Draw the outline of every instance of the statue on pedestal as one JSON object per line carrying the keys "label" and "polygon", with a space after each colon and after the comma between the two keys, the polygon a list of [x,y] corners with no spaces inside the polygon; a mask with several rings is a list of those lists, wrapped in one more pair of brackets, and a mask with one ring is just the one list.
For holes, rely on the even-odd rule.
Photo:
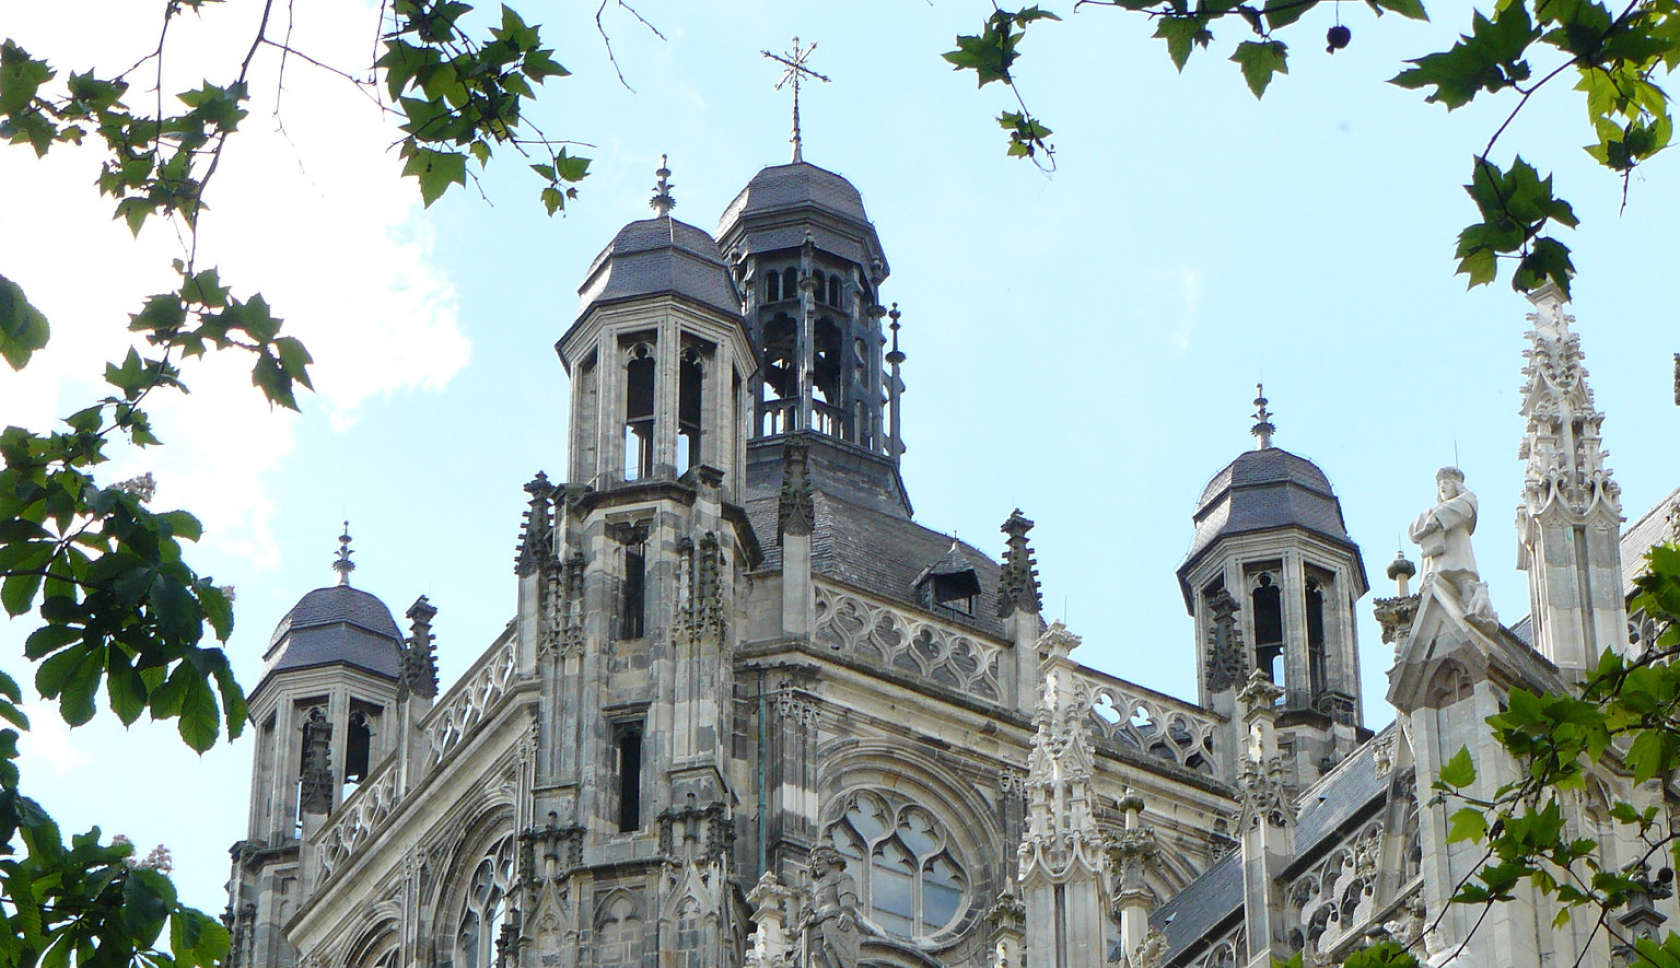
{"label": "statue on pedestal", "polygon": [[1487,585],[1480,580],[1471,541],[1476,526],[1478,505],[1476,496],[1464,486],[1464,475],[1457,467],[1445,467],[1436,473],[1439,504],[1417,516],[1409,530],[1411,539],[1420,546],[1424,562],[1424,576],[1452,590],[1463,608],[1466,618],[1477,623],[1498,624],[1488,594]]}
{"label": "statue on pedestal", "polygon": [[847,871],[845,859],[834,847],[822,845],[810,851],[808,868],[811,902],[803,924],[809,968],[857,968],[860,938],[857,911],[858,898],[856,882]]}

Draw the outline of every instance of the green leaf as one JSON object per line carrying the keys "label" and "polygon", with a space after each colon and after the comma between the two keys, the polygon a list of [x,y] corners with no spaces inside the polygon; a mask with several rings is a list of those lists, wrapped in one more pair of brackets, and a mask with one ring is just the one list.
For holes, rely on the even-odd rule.
{"label": "green leaf", "polygon": [[1178,70],[1182,72],[1194,45],[1205,49],[1214,37],[1200,18],[1193,16],[1181,17],[1167,16],[1159,19],[1154,37],[1166,41],[1170,57]]}
{"label": "green leaf", "polygon": [[1372,6],[1380,16],[1385,10],[1396,12],[1407,18],[1423,21],[1428,21],[1428,16],[1421,0],[1368,0]]}
{"label": "green leaf", "polygon": [[178,730],[183,740],[194,750],[202,753],[214,746],[219,734],[220,715],[215,697],[201,673],[188,677],[178,726]]}
{"label": "green leaf", "polygon": [[50,337],[50,329],[45,315],[29,303],[21,287],[0,274],[0,354],[14,370],[21,370],[29,361],[34,352],[45,347]]}
{"label": "green leaf", "polygon": [[1317,4],[1318,0],[1267,0],[1262,11],[1268,30],[1277,30],[1295,22]]}
{"label": "green leaf", "polygon": [[427,148],[420,148],[410,157],[405,165],[403,175],[416,177],[419,182],[424,205],[428,207],[444,194],[450,184],[466,185],[466,155],[458,152],[445,152]]}
{"label": "green leaf", "polygon": [[1476,778],[1476,769],[1467,747],[1462,747],[1441,769],[1438,778],[1440,782],[1454,789],[1462,789],[1474,783]]}
{"label": "green leaf", "polygon": [[1486,817],[1479,808],[1466,806],[1453,813],[1448,820],[1450,825],[1446,840],[1448,844],[1463,841],[1479,842],[1486,838],[1488,828]]}
{"label": "green leaf", "polygon": [[1246,82],[1257,99],[1261,97],[1271,82],[1274,74],[1287,73],[1287,46],[1280,41],[1246,41],[1240,42],[1230,60],[1239,64]]}
{"label": "green leaf", "polygon": [[15,574],[6,578],[0,585],[0,602],[10,616],[15,617],[23,614],[32,608],[42,581],[42,576],[38,574]]}

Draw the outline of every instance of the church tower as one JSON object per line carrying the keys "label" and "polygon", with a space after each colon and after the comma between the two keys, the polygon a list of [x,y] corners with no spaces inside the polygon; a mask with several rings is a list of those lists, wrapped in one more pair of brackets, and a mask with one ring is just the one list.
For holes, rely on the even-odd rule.
{"label": "church tower", "polygon": [[230,905],[233,933],[230,967],[290,968],[296,955],[284,940],[283,927],[305,901],[311,888],[307,841],[325,820],[397,746],[405,649],[402,636],[388,608],[374,595],[350,586],[351,555],[347,525],[335,563],[338,584],[308,592],[282,619],[271,637],[262,677],[247,699],[255,741],[247,838],[234,845]]}
{"label": "church tower", "polygon": [[1186,606],[1195,620],[1201,705],[1226,715],[1230,734],[1224,737],[1224,749],[1241,748],[1237,695],[1256,669],[1281,690],[1276,701],[1277,743],[1289,784],[1303,788],[1340,760],[1364,738],[1354,605],[1369,589],[1359,549],[1347,534],[1340,505],[1325,474],[1314,463],[1271,444],[1275,428],[1262,390],[1255,400],[1257,448],[1241,455],[1209,481],[1194,513],[1195,537],[1178,575]]}
{"label": "church tower", "polygon": [[1527,316],[1531,324],[1521,411],[1528,427],[1518,455],[1527,462],[1523,494],[1517,513],[1518,567],[1528,572],[1533,645],[1544,656],[1575,677],[1594,667],[1604,648],[1626,649],[1627,626],[1620,547],[1621,511],[1619,487],[1606,464],[1601,432],[1604,416],[1595,407],[1578,335],[1569,330],[1574,318],[1563,311],[1565,297],[1549,283],[1530,297],[1537,311]]}
{"label": "church tower", "polygon": [[672,218],[670,171],[661,166],[652,205],[656,217],[627,224],[591,265],[580,289],[580,312],[555,347],[571,379],[570,484],[557,488],[540,475],[526,488],[531,500],[519,558],[520,596],[517,638],[542,681],[532,823],[522,836],[537,873],[569,871],[565,897],[547,889],[525,908],[523,951],[532,965],[564,948],[593,943],[595,968],[634,968],[656,937],[689,968],[723,966],[736,921],[729,887],[732,817],[736,802],[730,759],[734,595],[759,550],[743,510],[747,382],[755,368],[738,297],[716,244],[705,231]]}

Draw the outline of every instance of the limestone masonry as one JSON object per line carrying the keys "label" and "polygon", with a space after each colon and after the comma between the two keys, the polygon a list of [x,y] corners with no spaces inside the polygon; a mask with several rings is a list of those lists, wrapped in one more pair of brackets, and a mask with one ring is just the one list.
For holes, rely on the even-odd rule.
{"label": "limestone masonry", "polygon": [[[1423,571],[1401,557],[1387,569],[1399,592],[1373,602],[1394,658],[1388,695],[1398,722],[1376,735],[1364,726],[1355,609],[1369,590],[1366,569],[1323,470],[1273,445],[1265,397],[1257,398],[1257,444],[1212,477],[1194,512],[1191,552],[1176,573],[1194,626],[1200,688],[1193,700],[1173,698],[1080,664],[1073,632],[1043,620],[1028,519],[1017,510],[1002,524],[1001,559],[915,523],[900,472],[898,315],[881,304],[889,263],[856,189],[836,173],[799,161],[759,171],[724,213],[715,235],[673,219],[663,187],[652,218],[625,226],[582,276],[580,311],[555,347],[572,383],[565,483],[535,478],[515,562],[518,614],[457,683],[440,692],[426,598],[408,608],[406,634],[380,599],[351,586],[347,536],[336,585],[308,592],[277,627],[249,707],[257,739],[247,838],[233,848],[233,968],[1092,968],[1263,967],[1301,950],[1307,965],[1328,965],[1373,937],[1419,938],[1432,965],[1615,965],[1622,952],[1584,918],[1554,929],[1551,901],[1529,893],[1488,913],[1444,903],[1481,857],[1472,844],[1446,845],[1446,808],[1429,805],[1431,777],[1466,742],[1478,761],[1481,796],[1515,774],[1482,725],[1511,687],[1567,691],[1605,646],[1641,650],[1653,631],[1623,604],[1643,550],[1680,528],[1680,490],[1626,529],[1572,320],[1555,291],[1537,293],[1525,368],[1519,565],[1530,577],[1530,616],[1508,627],[1493,613],[1474,561],[1475,482],[1443,469],[1438,502],[1411,525]],[[1674,806],[1674,790],[1634,786],[1609,761],[1568,802],[1577,837],[1610,832],[1610,802]],[[1651,932],[1680,913],[1655,883],[1649,896],[1620,914],[1623,935]],[[1607,837],[1601,863],[1620,868],[1632,849]]]}

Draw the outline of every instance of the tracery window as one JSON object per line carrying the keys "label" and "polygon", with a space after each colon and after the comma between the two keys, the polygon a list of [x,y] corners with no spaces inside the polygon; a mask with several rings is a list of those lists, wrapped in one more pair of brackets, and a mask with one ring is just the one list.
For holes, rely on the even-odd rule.
{"label": "tracery window", "polygon": [[934,815],[922,806],[872,791],[859,791],[847,798],[842,816],[828,829],[827,839],[847,859],[849,872],[857,883],[860,907],[867,917],[885,932],[906,939],[933,935],[951,926],[963,910],[969,879],[944,827]]}
{"label": "tracery window", "polygon": [[496,942],[509,918],[511,908],[509,895],[513,878],[513,838],[506,835],[492,846],[474,870],[468,882],[457,934],[455,968],[493,968],[496,957]]}

